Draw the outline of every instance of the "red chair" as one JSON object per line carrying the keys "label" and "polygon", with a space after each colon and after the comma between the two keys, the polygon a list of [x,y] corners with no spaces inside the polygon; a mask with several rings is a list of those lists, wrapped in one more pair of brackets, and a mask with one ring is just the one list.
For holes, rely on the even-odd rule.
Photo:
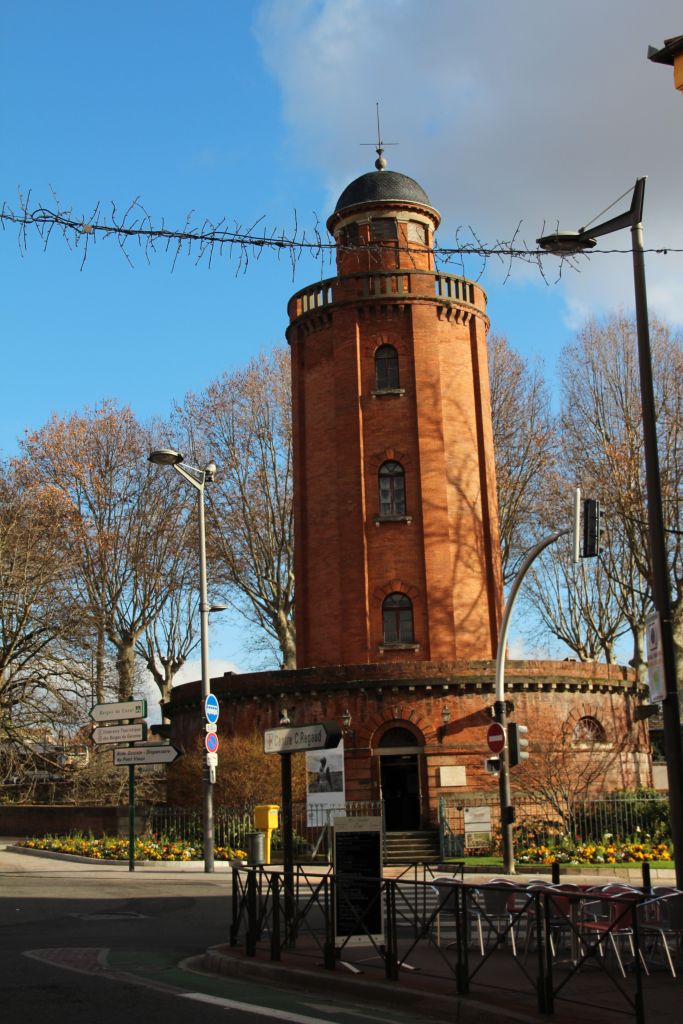
{"label": "red chair", "polygon": [[[598,949],[600,956],[604,956],[608,941],[616,958],[621,974],[625,979],[626,973],[619,949],[619,940],[626,940],[632,956],[635,957],[635,948],[633,940],[633,916],[640,893],[628,887],[618,886],[608,886],[596,893],[598,900],[590,900],[582,905],[578,925],[581,941],[588,950]],[[638,954],[645,973],[649,974],[642,950],[638,949]]]}
{"label": "red chair", "polygon": [[[674,961],[683,946],[683,892],[674,890],[666,894],[657,896],[638,907],[638,924],[648,956],[653,956],[659,945],[673,977],[677,978]],[[652,943],[648,949],[648,939]]]}

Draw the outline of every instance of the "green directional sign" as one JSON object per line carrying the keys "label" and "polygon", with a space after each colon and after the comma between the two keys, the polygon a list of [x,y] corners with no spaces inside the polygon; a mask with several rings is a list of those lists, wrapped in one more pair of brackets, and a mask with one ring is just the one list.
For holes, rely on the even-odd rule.
{"label": "green directional sign", "polygon": [[90,718],[97,723],[146,718],[147,712],[147,703],[145,699],[122,702],[97,704],[90,710]]}

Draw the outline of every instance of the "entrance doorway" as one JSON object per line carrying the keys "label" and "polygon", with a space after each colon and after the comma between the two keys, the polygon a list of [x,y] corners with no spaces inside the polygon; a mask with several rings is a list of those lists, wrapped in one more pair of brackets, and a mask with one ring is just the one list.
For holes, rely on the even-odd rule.
{"label": "entrance doorway", "polygon": [[380,741],[380,770],[381,790],[384,807],[385,829],[389,831],[405,831],[418,830],[421,826],[418,754],[414,751],[418,741],[412,732],[402,728],[392,728],[385,734]]}

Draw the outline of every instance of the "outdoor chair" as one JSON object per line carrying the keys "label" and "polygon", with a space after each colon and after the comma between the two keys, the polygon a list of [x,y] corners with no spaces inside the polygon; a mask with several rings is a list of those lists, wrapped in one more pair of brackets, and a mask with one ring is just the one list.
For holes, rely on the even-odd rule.
{"label": "outdoor chair", "polygon": [[683,892],[675,890],[666,894],[659,895],[638,907],[638,924],[644,948],[651,963],[658,948],[660,948],[673,977],[677,977],[674,962],[683,947]]}
{"label": "outdoor chair", "polygon": [[[492,888],[482,888],[471,891],[469,906],[470,917],[476,923],[481,955],[484,956],[492,936],[495,936],[495,945],[504,945],[509,934],[513,955],[517,955],[515,932],[515,922],[520,912],[515,913],[515,901],[523,890],[513,882],[506,880],[495,880],[488,884]],[[484,936],[484,925],[486,929],[486,940]]]}
{"label": "outdoor chair", "polygon": [[[626,972],[619,947],[620,942],[626,941],[632,957],[636,956],[633,938],[633,913],[640,895],[639,891],[617,885],[603,887],[597,891],[588,890],[587,896],[596,895],[597,899],[589,899],[581,906],[578,927],[582,944],[586,950],[597,950],[600,956],[604,957],[608,943],[616,959],[622,976],[626,978]],[[638,954],[645,973],[649,973],[642,951],[639,947]]]}
{"label": "outdoor chair", "polygon": [[[542,885],[534,885],[532,892],[542,891],[545,895],[540,910],[544,925],[547,920],[548,938],[551,954],[555,958],[560,951],[570,946],[572,950],[572,960],[576,959],[576,941],[579,900],[571,897],[579,897],[582,893],[581,887],[571,883],[562,883],[554,886],[548,884]],[[536,905],[531,905],[528,912],[527,937],[525,945],[525,958],[529,950],[532,939],[538,940],[536,933]],[[547,904],[547,919],[545,915],[545,904]]]}
{"label": "outdoor chair", "polygon": [[[441,915],[445,913],[447,921],[452,921],[455,929],[456,913],[457,887],[463,884],[461,880],[448,876],[438,876],[431,881],[430,887],[436,895],[438,911],[435,916],[436,934],[436,944],[441,945]],[[448,943],[447,948],[451,948],[457,943],[453,942]]]}

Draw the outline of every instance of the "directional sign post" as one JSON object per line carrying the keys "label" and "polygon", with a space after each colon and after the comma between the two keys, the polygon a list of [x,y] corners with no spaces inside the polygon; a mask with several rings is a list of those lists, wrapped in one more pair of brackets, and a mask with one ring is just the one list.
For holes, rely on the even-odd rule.
{"label": "directional sign post", "polygon": [[341,738],[341,727],[333,721],[297,726],[284,726],[264,731],[264,752],[282,754],[310,750],[336,748]]}
{"label": "directional sign post", "polygon": [[124,702],[97,704],[90,710],[90,717],[95,723],[142,719],[147,716],[147,700],[136,700]]}
{"label": "directional sign post", "polygon": [[93,742],[97,744],[115,743],[122,742],[134,742],[146,739],[147,726],[144,722],[112,726],[101,726],[95,729],[93,733]]}
{"label": "directional sign post", "polygon": [[264,750],[265,754],[278,753],[281,757],[281,777],[282,811],[281,817],[283,844],[283,865],[285,904],[285,929],[288,936],[292,926],[294,911],[292,896],[293,890],[293,832],[291,754],[301,751],[337,748],[342,734],[338,722],[329,721],[298,726],[282,726],[264,731]]}
{"label": "directional sign post", "polygon": [[156,743],[148,746],[120,748],[113,750],[113,765],[119,766],[171,764],[181,755],[181,751],[171,744],[162,744]]}

